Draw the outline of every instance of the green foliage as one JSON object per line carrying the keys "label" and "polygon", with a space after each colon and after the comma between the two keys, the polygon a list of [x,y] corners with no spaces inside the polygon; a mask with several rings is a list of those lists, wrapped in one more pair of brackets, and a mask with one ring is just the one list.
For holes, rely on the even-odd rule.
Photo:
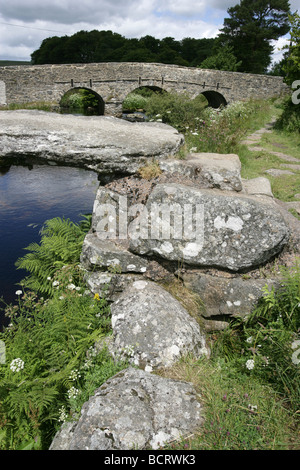
{"label": "green foliage", "polygon": [[194,125],[187,129],[186,138],[187,147],[195,152],[237,153],[240,142],[242,138],[255,121],[257,115],[268,114],[270,103],[257,100],[252,100],[248,102],[235,102],[223,108],[215,109],[208,107],[194,118]]}
{"label": "green foliage", "polygon": [[295,80],[299,80],[300,70],[300,16],[297,11],[293,15],[289,15],[290,27],[290,41],[289,45],[284,48],[288,49],[287,56],[283,66],[283,69],[286,75],[286,81],[290,86]]}
{"label": "green foliage", "polygon": [[85,111],[89,109],[89,108],[93,109],[97,109],[99,106],[99,101],[97,97],[93,93],[86,89],[80,88],[76,89],[73,89],[67,92],[62,98],[59,105],[63,108],[68,108],[71,110],[80,110]]}
{"label": "green foliage", "polygon": [[275,127],[277,129],[285,131],[289,133],[300,133],[300,104],[293,103],[291,97],[287,97],[283,103],[283,112],[277,121]]}
{"label": "green foliage", "polygon": [[251,314],[244,320],[233,321],[225,334],[220,336],[215,345],[214,354],[224,357],[239,373],[247,374],[254,379],[271,385],[274,390],[287,400],[292,411],[297,414],[300,397],[300,362],[294,359],[294,346],[298,345],[300,351],[299,333],[300,329],[300,267],[298,263],[291,269],[281,267],[281,286],[275,290],[264,287],[262,296],[257,306]]}
{"label": "green foliage", "polygon": [[[10,323],[0,336],[6,347],[6,363],[0,365],[0,449],[47,449],[59,425],[66,420],[76,419],[82,405],[97,388],[112,375],[127,365],[113,361],[101,340],[111,332],[110,311],[109,306],[105,299],[98,296],[92,296],[86,288],[83,271],[78,264],[83,238],[90,225],[90,217],[86,216],[80,224],[75,224],[70,221],[57,218],[47,221],[41,232],[41,243],[27,247],[31,252],[18,262],[18,266],[28,270],[31,274],[24,283],[26,287],[34,286],[34,290],[23,289],[16,292],[19,298],[17,305],[6,306],[6,316],[10,318]],[[48,298],[40,297],[45,292]],[[99,347],[95,346],[100,340]]]}
{"label": "green foliage", "polygon": [[41,239],[40,243],[33,243],[24,249],[30,252],[18,260],[17,259],[16,265],[18,269],[23,269],[31,273],[22,282],[23,286],[43,295],[51,296],[54,291],[54,286],[48,281],[54,277],[55,273],[65,265],[75,265],[78,261],[81,251],[83,240],[88,227],[81,224],[76,224],[68,219],[54,218],[45,222],[41,230]]}
{"label": "green foliage", "polygon": [[176,41],[174,38],[166,37],[160,40],[148,35],[139,39],[133,38],[126,38],[118,34],[111,31],[98,31],[94,30],[89,32],[85,31],[80,31],[71,36],[55,37],[46,38],[38,49],[31,54],[32,64],[50,64],[81,63],[104,62],[148,62],[174,64],[185,66],[198,66],[207,57],[211,55],[215,39],[201,39],[185,38],[181,41]]}
{"label": "green foliage", "polygon": [[240,72],[261,73],[265,73],[271,62],[271,55],[273,51],[272,40],[276,40],[287,33],[289,29],[288,22],[288,15],[290,12],[290,6],[288,0],[252,0],[251,2],[247,0],[241,0],[240,3],[228,9],[229,18],[225,18],[223,28],[217,40],[223,45],[226,44],[233,48],[234,55],[241,64],[239,68]]}
{"label": "green foliage", "polygon": [[140,109],[144,110],[147,104],[148,99],[145,97],[137,93],[132,92],[128,95],[127,96],[123,102],[123,110],[126,111],[136,111],[136,110]]}
{"label": "green foliage", "polygon": [[243,61],[238,62],[233,52],[233,47],[228,47],[230,46],[226,45],[220,49],[213,55],[207,58],[201,63],[200,68],[207,69],[212,69],[228,71],[238,71]]}
{"label": "green foliage", "polygon": [[294,421],[283,401],[272,388],[252,375],[238,372],[230,361],[226,361],[220,356],[209,359],[205,358],[197,359],[189,356],[184,358],[167,373],[178,380],[192,382],[197,392],[201,397],[200,401],[203,408],[203,422],[197,431],[168,445],[166,449],[204,450],[284,450],[293,445],[291,438],[295,434],[298,441],[294,445],[299,447],[299,440],[297,434],[292,432]]}
{"label": "green foliage", "polygon": [[159,121],[169,124],[182,132],[185,132],[187,128],[194,126],[196,124],[198,116],[201,116],[203,110],[207,105],[207,100],[201,95],[197,98],[193,100],[184,94],[170,93],[155,93],[146,103],[145,111],[150,121],[152,120]]}

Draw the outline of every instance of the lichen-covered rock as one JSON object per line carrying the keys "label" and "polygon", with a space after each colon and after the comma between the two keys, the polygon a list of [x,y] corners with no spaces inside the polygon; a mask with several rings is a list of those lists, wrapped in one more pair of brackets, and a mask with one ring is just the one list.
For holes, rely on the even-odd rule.
{"label": "lichen-covered rock", "polygon": [[[130,251],[139,255],[156,256],[169,260],[201,267],[213,267],[235,271],[239,271],[256,267],[263,264],[279,253],[289,240],[289,229],[279,210],[274,205],[263,203],[254,197],[228,192],[209,189],[200,189],[182,185],[168,184],[162,184],[156,186],[150,195],[145,206],[148,223],[147,229],[135,234],[130,241]],[[168,238],[161,236],[162,233],[167,234]],[[134,224],[138,226],[136,219]]]}
{"label": "lichen-covered rock", "polygon": [[154,158],[165,157],[171,154],[175,154],[184,141],[183,136],[170,126],[160,123],[132,123],[124,120],[106,116],[83,116],[65,115],[33,110],[20,110],[16,111],[3,111],[0,116],[0,157],[3,163],[25,161],[29,158],[43,162],[54,162],[64,165],[70,165],[90,169],[102,174],[134,174],[138,168]]}
{"label": "lichen-covered rock", "polygon": [[97,233],[90,233],[86,235],[83,244],[80,260],[83,267],[90,270],[105,268],[110,268],[120,272],[130,272],[143,273],[147,271],[148,260],[138,256],[128,251],[121,245],[111,240],[104,240],[98,237]]}
{"label": "lichen-covered rock", "polygon": [[164,378],[131,367],[114,376],[96,390],[93,396],[82,407],[80,420],[76,423],[66,423],[56,435],[49,450],[122,450],[157,449],[161,446],[173,440],[178,439],[199,429],[203,420],[201,407],[195,390],[192,384]]}
{"label": "lichen-covered rock", "polygon": [[183,176],[191,179],[196,187],[207,188],[217,188],[222,190],[237,191],[242,191],[241,170],[241,163],[238,155],[232,154],[202,153],[194,153],[189,155],[186,160],[170,159],[160,161],[160,168],[169,174],[177,173]]}
{"label": "lichen-covered rock", "polygon": [[192,353],[197,357],[208,354],[204,336],[201,331],[199,325],[173,296],[160,286],[150,281],[140,280],[135,282],[127,289],[119,297],[111,306],[111,319],[114,339],[110,349],[114,356],[126,356],[130,362],[148,371],[159,368],[170,366],[187,353]]}
{"label": "lichen-covered rock", "polygon": [[223,277],[221,272],[216,276],[200,272],[196,271],[186,271],[182,276],[185,286],[193,292],[197,293],[202,300],[204,307],[201,313],[205,318],[213,319],[213,317],[222,318],[238,317],[243,318],[251,313],[261,297],[263,296],[263,289],[266,285],[270,289],[279,287],[280,283],[280,278],[276,279],[259,279],[236,277]]}

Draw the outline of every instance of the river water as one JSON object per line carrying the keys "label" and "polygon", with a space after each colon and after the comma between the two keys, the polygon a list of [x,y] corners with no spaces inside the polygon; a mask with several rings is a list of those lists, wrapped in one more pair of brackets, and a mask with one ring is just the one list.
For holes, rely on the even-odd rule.
{"label": "river water", "polygon": [[[23,166],[11,166],[8,171],[0,168],[0,296],[7,304],[14,303],[16,299],[15,291],[19,289],[18,284],[28,273],[15,269],[15,261],[27,252],[23,249],[34,241],[39,242],[40,238],[39,231],[46,220],[56,217],[63,217],[68,218],[77,223],[84,218],[80,214],[87,214],[92,212],[95,195],[99,185],[96,173],[77,168],[42,165],[34,165],[31,169]],[[7,322],[3,312],[3,302],[0,306],[0,330]]]}

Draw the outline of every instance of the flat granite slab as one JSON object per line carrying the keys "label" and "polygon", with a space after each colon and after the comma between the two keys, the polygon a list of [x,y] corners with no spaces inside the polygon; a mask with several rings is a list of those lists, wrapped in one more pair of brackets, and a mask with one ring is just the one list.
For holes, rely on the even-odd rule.
{"label": "flat granite slab", "polygon": [[113,117],[105,116],[81,116],[69,115],[33,110],[19,110],[15,111],[0,111],[0,164],[17,163],[31,159],[59,164],[81,167],[104,174],[117,173],[133,174],[149,160],[165,157],[176,153],[185,140],[177,130],[166,124],[151,122],[134,123]]}

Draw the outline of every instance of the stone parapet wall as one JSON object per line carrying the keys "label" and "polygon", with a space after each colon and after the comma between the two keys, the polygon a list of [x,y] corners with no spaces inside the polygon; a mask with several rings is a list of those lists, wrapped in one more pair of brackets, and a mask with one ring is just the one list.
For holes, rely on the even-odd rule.
{"label": "stone parapet wall", "polygon": [[105,103],[110,102],[109,110],[113,115],[114,103],[117,109],[128,93],[139,87],[144,86],[158,87],[167,91],[185,92],[193,98],[202,93],[211,92],[216,96],[220,95],[228,103],[239,100],[245,100],[251,98],[266,98],[280,95],[288,91],[288,87],[283,83],[283,78],[279,77],[202,69],[152,63],[96,63],[92,64],[38,65],[0,67],[0,96],[1,104],[22,103],[37,101],[49,101],[58,104],[65,93],[71,89],[81,87],[89,89],[101,96]]}

